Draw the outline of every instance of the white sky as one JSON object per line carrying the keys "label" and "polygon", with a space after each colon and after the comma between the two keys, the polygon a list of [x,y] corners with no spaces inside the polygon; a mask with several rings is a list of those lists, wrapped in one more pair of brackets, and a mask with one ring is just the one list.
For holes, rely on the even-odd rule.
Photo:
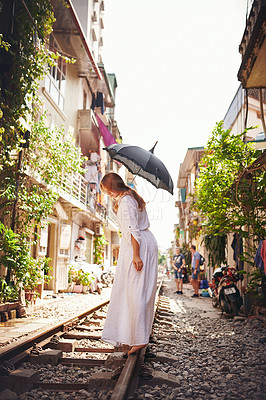
{"label": "white sky", "polygon": [[116,74],[118,85],[116,97],[116,118],[124,143],[134,144],[150,150],[158,139],[154,154],[161,159],[171,174],[175,188],[174,197],[161,189],[157,190],[149,183],[140,178],[137,179],[139,193],[149,202],[147,208],[150,216],[151,228],[162,250],[169,248],[174,237],[173,232],[174,224],[178,223],[177,210],[174,206],[177,196],[176,188],[179,166],[184,159],[188,148],[193,147],[204,146],[216,123],[223,119],[237,90],[240,83],[236,77],[241,63],[241,57],[238,50],[245,28],[246,10],[247,0],[109,0],[105,2],[104,33],[104,50],[103,59],[107,72],[112,72]]}

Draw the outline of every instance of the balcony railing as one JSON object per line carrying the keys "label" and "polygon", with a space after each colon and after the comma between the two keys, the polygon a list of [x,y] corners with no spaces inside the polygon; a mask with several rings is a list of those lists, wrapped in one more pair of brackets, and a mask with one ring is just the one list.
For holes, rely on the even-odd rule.
{"label": "balcony railing", "polygon": [[88,188],[87,182],[81,174],[77,173],[68,174],[64,175],[63,183],[62,184],[61,189],[75,199],[89,211],[95,214],[96,217],[103,221],[106,219],[106,208],[97,201],[96,195],[92,194]]}
{"label": "balcony railing", "polygon": [[[75,202],[77,206],[84,209],[89,211],[95,215],[99,219],[103,222],[107,219],[107,212],[106,207],[97,202],[96,196],[88,189],[88,185],[86,180],[81,174],[77,173],[73,173],[69,174],[63,174],[61,186],[60,188],[50,187],[59,193],[66,200],[70,202]],[[39,183],[43,185],[46,185],[44,181],[41,180],[40,176],[27,167],[25,173]],[[68,197],[71,196],[72,200]]]}
{"label": "balcony railing", "polygon": [[62,188],[65,192],[69,194],[77,200],[83,205],[87,205],[87,196],[88,198],[87,191],[87,183],[86,181],[80,174],[76,173],[71,173],[73,174],[68,174],[64,175],[64,179],[62,184]]}

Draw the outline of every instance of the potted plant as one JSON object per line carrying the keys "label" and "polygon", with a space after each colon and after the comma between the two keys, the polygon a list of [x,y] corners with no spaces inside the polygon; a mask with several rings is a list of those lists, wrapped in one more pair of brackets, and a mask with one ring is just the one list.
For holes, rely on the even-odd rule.
{"label": "potted plant", "polygon": [[91,276],[92,275],[88,272],[83,272],[80,277],[80,281],[82,285],[82,289],[83,293],[86,293],[88,291],[89,287],[90,286],[92,282],[95,278]]}
{"label": "potted plant", "polygon": [[74,283],[73,290],[74,293],[82,293],[82,287],[81,280],[83,272],[82,270],[78,270],[74,269],[73,274],[73,279]]}
{"label": "potted plant", "polygon": [[50,259],[45,257],[37,260],[30,256],[30,242],[24,237],[22,237],[12,231],[12,229],[5,227],[0,221],[0,264],[5,272],[4,281],[2,279],[1,288],[7,293],[12,293],[14,300],[18,299],[19,288],[24,289],[26,299],[29,301],[37,297],[36,291],[39,284],[43,282],[47,282],[51,279],[48,275]]}
{"label": "potted plant", "polygon": [[76,281],[77,275],[77,273],[73,265],[69,264],[68,267],[68,287],[67,291],[69,292],[73,292],[74,290],[74,286]]}
{"label": "potted plant", "polygon": [[44,282],[48,282],[52,278],[48,276],[49,266],[49,258],[41,258],[37,260],[29,256],[27,265],[27,269],[21,280],[23,289],[25,290],[25,299],[29,301],[34,301],[38,297],[42,294],[38,291],[38,286]]}

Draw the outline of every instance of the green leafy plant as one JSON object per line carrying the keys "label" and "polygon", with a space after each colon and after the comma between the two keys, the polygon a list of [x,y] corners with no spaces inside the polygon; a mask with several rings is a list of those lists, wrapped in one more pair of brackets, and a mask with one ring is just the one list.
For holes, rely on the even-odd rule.
{"label": "green leafy plant", "polygon": [[167,259],[164,253],[163,255],[159,250],[158,255],[158,264],[161,265],[166,265],[167,261]]}
{"label": "green leafy plant", "polygon": [[226,234],[220,235],[215,235],[211,234],[209,235],[205,235],[203,238],[203,242],[208,252],[208,257],[210,266],[213,267],[219,266],[223,263],[226,263],[226,258],[225,249],[226,251],[227,238]]}
{"label": "green leafy plant", "polygon": [[[257,151],[248,143],[243,143],[243,136],[247,131],[237,135],[232,135],[230,130],[224,130],[221,122],[216,125],[208,142],[203,156],[200,163],[200,172],[199,177],[196,181],[195,206],[201,217],[202,222],[203,234],[222,237],[229,232],[236,233],[242,236],[244,243],[243,260],[253,266],[254,258],[259,239],[266,236],[266,202],[265,185],[266,181],[265,164],[265,156]],[[219,259],[223,258],[221,249]],[[221,246],[225,245],[220,241]]]}
{"label": "green leafy plant", "polygon": [[80,281],[83,286],[90,286],[93,281],[95,278],[88,272],[83,272],[80,277]]}
{"label": "green leafy plant", "polygon": [[39,278],[40,270],[42,276],[48,264],[47,259],[34,260],[30,255],[30,247],[36,244],[38,237],[37,230],[52,211],[54,204],[58,198],[58,188],[65,186],[67,175],[76,172],[81,172],[80,166],[82,162],[80,154],[72,140],[67,140],[63,128],[48,129],[42,116],[37,123],[37,116],[43,114],[40,108],[41,103],[38,96],[39,82],[48,72],[51,65],[55,65],[56,61],[59,57],[64,58],[66,62],[75,62],[47,47],[47,37],[52,31],[52,25],[54,21],[53,8],[50,0],[39,2],[32,0],[27,0],[27,10],[22,1],[17,3],[12,14],[12,20],[13,30],[5,29],[3,14],[9,15],[8,10],[13,4],[7,1],[0,5],[0,19],[3,23],[0,39],[0,147],[0,213],[1,229],[5,231],[5,238],[1,242],[5,249],[1,255],[0,263],[6,272],[5,281],[8,288],[12,282],[16,285],[20,282],[25,286],[33,286]]}
{"label": "green leafy plant", "polygon": [[94,263],[97,264],[103,264],[104,260],[104,248],[108,243],[108,241],[106,239],[104,233],[103,235],[95,237],[94,242],[94,253],[93,251],[94,259]]}
{"label": "green leafy plant", "polygon": [[0,264],[4,267],[5,271],[9,271],[11,279],[8,283],[4,275],[1,279],[2,288],[6,291],[12,289],[12,293],[18,295],[18,288],[21,284],[22,288],[32,290],[36,287],[40,280],[48,282],[50,280],[49,271],[49,258],[41,258],[37,260],[30,256],[29,248],[29,244],[25,238],[22,240],[21,236],[13,232],[10,228],[6,228],[4,224],[0,222]]}
{"label": "green leafy plant", "polygon": [[248,273],[247,276],[249,281],[246,290],[246,292],[250,294],[253,298],[253,303],[254,303],[261,306],[266,306],[266,278],[264,273],[265,272],[259,269],[257,269]]}
{"label": "green leafy plant", "polygon": [[71,283],[76,282],[77,276],[77,272],[75,268],[71,265],[72,264],[68,265],[68,283]]}
{"label": "green leafy plant", "polygon": [[7,302],[12,302],[18,300],[19,294],[17,286],[12,283],[8,284],[10,285],[7,284],[5,279],[4,278],[0,278],[0,303]]}

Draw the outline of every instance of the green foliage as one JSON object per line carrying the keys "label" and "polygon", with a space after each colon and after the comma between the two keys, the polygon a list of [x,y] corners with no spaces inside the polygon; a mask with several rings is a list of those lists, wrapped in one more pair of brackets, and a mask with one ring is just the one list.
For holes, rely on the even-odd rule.
{"label": "green foliage", "polygon": [[77,273],[76,270],[73,265],[69,264],[68,267],[68,283],[76,282],[77,277]]}
{"label": "green foliage", "polygon": [[266,280],[265,275],[263,271],[259,269],[256,269],[247,274],[247,276],[249,280],[247,288],[247,293],[251,294],[253,298],[253,302],[259,304],[257,305],[266,306]]}
{"label": "green foliage", "polygon": [[159,250],[158,255],[158,264],[161,265],[166,265],[167,259],[165,255],[166,254],[162,254]]}
{"label": "green foliage", "polygon": [[37,260],[30,256],[29,249],[29,244],[26,238],[23,239],[21,236],[15,233],[9,228],[5,227],[5,225],[0,222],[0,264],[8,271],[10,271],[11,281],[8,285],[4,277],[1,278],[1,283],[2,287],[6,292],[9,287],[13,294],[14,293],[18,294],[18,286],[21,286],[25,289],[32,289],[42,280],[49,281],[48,271],[49,272],[49,258],[42,258]]}
{"label": "green foliage", "polygon": [[231,188],[239,173],[242,171],[255,160],[255,151],[248,145],[242,141],[243,134],[237,135],[231,135],[229,130],[225,131],[222,127],[222,122],[219,122],[213,131],[211,137],[208,141],[205,151],[200,163],[200,175],[197,180],[196,193],[196,206],[204,217],[204,227],[206,233],[214,234],[226,232],[230,231],[234,225],[238,225],[237,214],[233,212],[234,206],[232,203],[232,192]]}
{"label": "green foliage", "polygon": [[198,239],[199,235],[201,234],[202,228],[201,224],[200,224],[198,219],[195,219],[191,221],[188,228],[189,236],[189,240],[191,243],[193,239]]}
{"label": "green foliage", "polygon": [[17,286],[12,283],[9,284],[9,286],[4,278],[0,278],[0,303],[7,302],[12,302],[18,300],[19,296],[19,294]]}
{"label": "green foliage", "polygon": [[[39,38],[36,35],[36,29],[21,3],[16,3],[15,12],[13,22],[14,29],[12,33],[1,37],[1,47],[5,49],[6,53],[2,55],[3,62],[6,66],[6,72],[0,75],[0,108],[3,112],[2,121],[2,127],[4,130],[0,144],[0,153],[2,153],[2,158],[0,164],[5,165],[7,162],[11,167],[15,167],[16,161],[12,156],[12,152],[19,150],[21,139],[21,134],[25,129],[23,126],[23,120],[27,121],[29,116],[32,112],[32,107],[33,103],[37,98],[37,94],[39,82],[43,77],[47,71],[50,56],[45,47],[45,37],[51,33],[54,19],[52,6],[50,0],[44,0],[40,3],[33,0],[27,0],[27,6],[38,28]],[[8,1],[3,5],[8,8]]]}
{"label": "green foliage", "polygon": [[223,235],[205,235],[203,239],[203,242],[208,252],[209,263],[211,267],[219,266],[223,263],[226,263],[226,255],[225,253],[227,240],[227,236],[225,234]]}
{"label": "green foliage", "polygon": [[205,152],[200,163],[200,175],[196,182],[196,198],[195,207],[200,212],[202,221],[203,231],[204,235],[221,236],[230,232],[235,232],[241,234],[243,238],[252,239],[246,242],[245,255],[245,260],[253,264],[254,255],[255,249],[259,239],[266,236],[266,224],[265,171],[262,165],[252,168],[254,162],[260,154],[252,148],[250,144],[244,143],[242,139],[247,130],[242,134],[236,135],[232,135],[229,130],[225,131],[222,127],[222,122],[219,122],[213,131],[211,137],[208,141]]}
{"label": "green foliage", "polygon": [[184,243],[181,247],[180,249],[180,253],[184,255],[185,259],[185,261],[186,265],[190,265],[191,263],[191,252],[189,246]]}
{"label": "green foliage", "polygon": [[90,285],[95,279],[92,275],[92,274],[88,272],[84,272],[82,269],[78,270],[74,266],[70,264],[68,267],[68,283],[72,283],[73,282],[76,284],[81,284],[84,286],[90,286]]}
{"label": "green foliage", "polygon": [[29,149],[25,155],[25,167],[29,168],[32,174],[41,179],[45,183],[55,187],[59,187],[65,184],[68,175],[74,172],[85,172],[81,167],[83,160],[80,150],[77,148],[73,140],[66,140],[65,136],[64,127],[55,127],[53,130],[45,125],[45,119],[42,117],[39,122],[33,124],[31,133]]}
{"label": "green foliage", "polygon": [[99,265],[104,263],[104,248],[108,243],[108,241],[106,239],[104,234],[100,236],[96,236],[94,239],[94,253],[93,251],[94,259],[94,263],[99,264]]}
{"label": "green foliage", "polygon": [[[37,115],[42,113],[38,96],[39,82],[47,73],[50,66],[56,64],[56,60],[61,56],[67,63],[75,61],[48,49],[46,37],[52,32],[52,25],[54,21],[53,8],[50,0],[44,0],[40,2],[33,0],[27,0],[27,7],[34,21],[30,18],[22,2],[16,2],[12,19],[12,33],[3,25],[4,34],[0,34],[0,62],[1,66],[0,81],[0,188],[0,219],[5,225],[0,225],[4,235],[0,244],[5,247],[1,256],[0,262],[7,272],[5,279],[8,288],[14,278],[15,285],[21,282],[25,288],[34,286],[48,267],[47,259],[34,260],[29,254],[30,246],[35,244],[38,237],[36,233],[42,223],[53,210],[53,206],[58,198],[58,189],[66,184],[66,177],[74,172],[81,172],[80,166],[82,162],[80,154],[72,140],[68,140],[62,128],[49,129],[45,124],[43,116],[36,123]],[[2,13],[9,14],[10,2],[4,2],[0,11],[0,21],[4,22]],[[30,139],[27,141],[26,128],[30,130]]]}
{"label": "green foliage", "polygon": [[95,278],[88,272],[82,272],[79,279],[80,279],[81,284],[84,286],[90,286],[90,285],[93,281]]}

